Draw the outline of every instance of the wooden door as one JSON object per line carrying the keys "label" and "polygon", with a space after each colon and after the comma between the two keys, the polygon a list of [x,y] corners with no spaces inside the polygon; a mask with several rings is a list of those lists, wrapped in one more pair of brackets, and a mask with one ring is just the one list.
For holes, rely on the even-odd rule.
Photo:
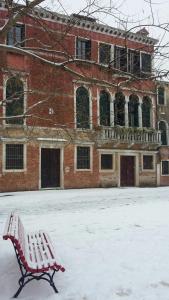
{"label": "wooden door", "polygon": [[46,148],[42,148],[41,151],[41,187],[44,188],[51,188],[60,187],[60,149],[54,149]]}
{"label": "wooden door", "polygon": [[135,157],[133,156],[121,156],[120,165],[120,186],[135,186]]}

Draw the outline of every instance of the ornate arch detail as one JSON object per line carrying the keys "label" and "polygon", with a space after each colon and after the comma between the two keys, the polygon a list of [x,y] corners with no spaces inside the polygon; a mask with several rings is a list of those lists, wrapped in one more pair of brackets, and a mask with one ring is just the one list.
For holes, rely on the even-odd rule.
{"label": "ornate arch detail", "polygon": [[144,96],[142,102],[142,121],[143,127],[147,127],[147,128],[151,127],[151,123],[153,122],[151,122],[152,106],[152,101],[150,97],[148,96]]}
{"label": "ornate arch detail", "polygon": [[89,129],[90,127],[90,96],[89,89],[83,86],[79,86],[76,90],[76,127],[79,128]]}
{"label": "ornate arch detail", "polygon": [[[6,79],[5,90],[5,102],[6,100],[5,111],[6,123],[9,124],[16,124],[20,125],[24,123],[23,115],[24,113],[24,80],[17,76],[11,76],[13,77],[9,77]],[[17,116],[21,116],[19,117],[17,119]]]}
{"label": "ornate arch detail", "polygon": [[114,107],[114,124],[117,125],[121,126],[125,126],[125,96],[122,92],[118,92],[115,94]]}
{"label": "ornate arch detail", "polygon": [[109,94],[106,90],[102,90],[100,91],[99,100],[99,106],[100,112],[99,110],[100,120],[100,125],[106,126],[110,126],[110,98],[111,100],[110,92]]}
{"label": "ornate arch detail", "polygon": [[139,119],[138,110],[139,102],[139,98],[136,94],[132,94],[129,96],[128,109],[128,114],[129,126],[132,127],[138,127],[139,125]]}
{"label": "ornate arch detail", "polygon": [[167,134],[168,130],[166,129],[168,129],[168,125],[166,121],[164,120],[160,120],[158,123],[158,128],[161,132],[161,141],[162,145],[167,145],[168,143],[168,138]]}

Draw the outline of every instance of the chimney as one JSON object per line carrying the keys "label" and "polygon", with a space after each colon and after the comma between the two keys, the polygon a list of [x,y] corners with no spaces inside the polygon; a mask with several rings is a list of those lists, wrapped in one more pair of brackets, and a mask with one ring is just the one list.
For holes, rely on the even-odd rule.
{"label": "chimney", "polygon": [[144,28],[142,28],[138,31],[136,33],[141,35],[144,36],[148,36],[149,34],[150,33],[146,30],[145,26]]}

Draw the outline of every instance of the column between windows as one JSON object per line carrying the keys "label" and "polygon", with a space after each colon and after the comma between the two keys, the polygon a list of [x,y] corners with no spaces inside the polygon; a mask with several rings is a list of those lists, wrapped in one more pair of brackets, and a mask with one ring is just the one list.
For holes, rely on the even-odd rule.
{"label": "column between windows", "polygon": [[139,119],[138,122],[139,120],[139,127],[142,128],[142,98],[139,96],[138,95],[139,99],[138,111],[138,115]]}
{"label": "column between windows", "polygon": [[127,96],[129,95],[125,96],[125,127],[128,127],[129,125],[128,114],[128,110],[129,96]]}

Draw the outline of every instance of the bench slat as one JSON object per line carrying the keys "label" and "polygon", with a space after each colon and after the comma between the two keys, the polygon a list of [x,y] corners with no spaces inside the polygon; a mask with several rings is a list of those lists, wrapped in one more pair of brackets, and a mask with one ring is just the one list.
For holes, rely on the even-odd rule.
{"label": "bench slat", "polygon": [[3,235],[3,236],[7,236],[9,232],[10,223],[11,215],[8,215],[7,220],[5,224]]}
{"label": "bench slat", "polygon": [[18,217],[15,213],[12,217],[13,219],[11,223],[10,222],[11,226],[10,229],[11,235],[17,239],[18,241]]}
{"label": "bench slat", "polygon": [[47,255],[45,251],[45,247],[42,240],[40,233],[38,232],[36,235],[37,240],[39,248],[39,249],[41,256],[43,262],[42,267],[46,268],[50,266],[49,265],[47,259]]}
{"label": "bench slat", "polygon": [[36,254],[33,247],[32,238],[32,234],[30,233],[31,234],[27,234],[27,238],[29,239],[25,240],[29,243],[27,244],[26,245],[26,260],[28,264],[29,267],[35,269],[37,269],[38,268],[37,263],[37,259]]}
{"label": "bench slat", "polygon": [[[36,232],[38,233],[34,233],[28,234],[28,246],[30,250],[30,252],[29,257],[26,257],[28,264],[31,268],[35,268],[39,269],[48,268],[51,266],[53,266],[56,261],[57,260],[53,259],[51,262],[51,254],[49,250],[48,245],[46,245],[46,241],[44,238],[44,233],[42,232]],[[54,255],[52,256],[54,259]]]}
{"label": "bench slat", "polygon": [[52,249],[52,245],[49,241],[48,235],[44,232],[41,231],[40,233],[42,241],[43,241],[44,249],[45,247],[45,252],[47,256],[47,260],[49,264],[49,266],[52,266],[56,261],[54,255],[54,251],[50,250],[52,251],[49,250]]}
{"label": "bench slat", "polygon": [[35,253],[35,255],[37,263],[37,268],[40,269],[44,268],[43,262],[42,260],[42,256],[40,251],[39,244],[37,239],[37,235],[35,232],[32,236],[32,241],[31,241],[33,244],[33,250]]}

